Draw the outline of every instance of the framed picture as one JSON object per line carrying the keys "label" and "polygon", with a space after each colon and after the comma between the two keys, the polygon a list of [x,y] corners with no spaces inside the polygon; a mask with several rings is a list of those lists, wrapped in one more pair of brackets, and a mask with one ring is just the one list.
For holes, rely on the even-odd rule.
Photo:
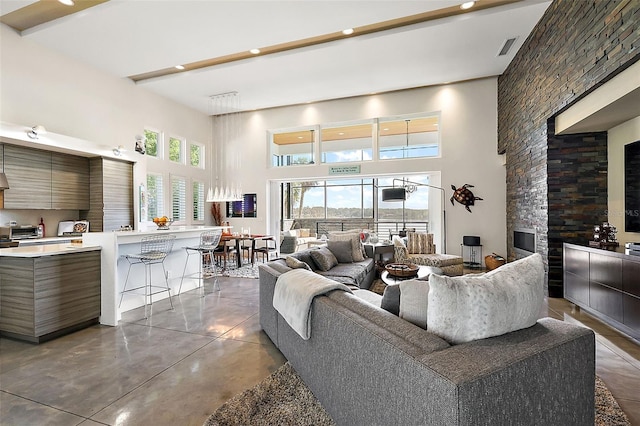
{"label": "framed picture", "polygon": [[257,194],[243,194],[243,199],[240,201],[235,201],[227,202],[227,217],[232,217],[257,218]]}

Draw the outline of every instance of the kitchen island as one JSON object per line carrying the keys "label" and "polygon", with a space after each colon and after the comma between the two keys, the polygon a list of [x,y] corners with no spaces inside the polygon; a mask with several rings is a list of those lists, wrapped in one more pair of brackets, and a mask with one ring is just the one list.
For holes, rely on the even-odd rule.
{"label": "kitchen island", "polygon": [[100,291],[101,287],[100,260],[100,247],[78,244],[48,244],[0,249],[0,334],[37,343],[65,334],[98,322],[100,314]]}
{"label": "kitchen island", "polygon": [[[101,256],[102,263],[101,272],[102,287],[101,296],[101,310],[100,323],[105,325],[116,326],[121,318],[121,313],[144,305],[144,295],[131,293],[127,294],[122,301],[122,306],[118,306],[129,266],[123,255],[141,252],[141,239],[146,236],[164,234],[174,234],[176,238],[172,251],[166,258],[164,263],[167,273],[172,296],[176,295],[185,266],[187,256],[184,247],[198,245],[201,232],[228,228],[215,226],[172,226],[167,230],[159,230],[154,227],[147,230],[103,232],[91,232],[83,234],[83,244],[102,247]],[[135,264],[131,269],[129,280],[139,285],[145,282],[144,267]],[[199,256],[192,256],[186,267],[186,275],[193,274],[199,270]],[[182,289],[183,292],[196,288],[198,281],[193,279],[185,279]],[[166,292],[154,296],[154,301],[168,297]],[[153,275],[154,282],[161,279],[154,266]]]}

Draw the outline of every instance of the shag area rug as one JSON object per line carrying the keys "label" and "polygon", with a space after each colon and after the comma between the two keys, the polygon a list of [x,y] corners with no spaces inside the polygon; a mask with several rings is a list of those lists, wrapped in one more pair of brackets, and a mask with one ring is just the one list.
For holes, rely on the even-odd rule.
{"label": "shag area rug", "polygon": [[[254,387],[235,396],[220,407],[205,421],[204,426],[230,426],[244,425],[269,426],[273,425],[290,426],[334,426],[334,422],[288,362]],[[595,426],[625,426],[630,424],[626,416],[602,381],[596,376],[596,395],[595,399],[596,413]]]}

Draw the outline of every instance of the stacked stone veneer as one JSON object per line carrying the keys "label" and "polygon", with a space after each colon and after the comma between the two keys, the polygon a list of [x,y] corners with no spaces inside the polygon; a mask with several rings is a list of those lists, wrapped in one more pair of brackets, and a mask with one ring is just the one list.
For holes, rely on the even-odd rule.
{"label": "stacked stone veneer", "polygon": [[536,250],[549,262],[549,295],[562,297],[562,242],[587,243],[594,224],[606,220],[607,200],[607,150],[606,133],[584,134],[560,137],[555,135],[553,123],[556,115],[640,58],[640,0],[555,0],[549,7],[506,71],[498,80],[498,152],[506,154],[507,182],[507,243],[509,260],[516,257],[513,247],[513,230],[519,228],[536,229]]}

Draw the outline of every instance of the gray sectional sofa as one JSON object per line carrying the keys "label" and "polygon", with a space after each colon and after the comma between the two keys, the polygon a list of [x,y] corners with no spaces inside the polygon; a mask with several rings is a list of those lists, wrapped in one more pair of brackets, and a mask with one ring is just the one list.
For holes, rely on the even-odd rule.
{"label": "gray sectional sofa", "polygon": [[[369,289],[375,278],[375,264],[374,260],[370,258],[366,258],[362,261],[358,261],[350,263],[340,263],[327,271],[323,271],[319,269],[309,253],[313,250],[319,249],[315,247],[293,253],[288,255],[304,262],[310,266],[311,270],[321,275],[354,288]],[[286,265],[285,259],[281,258],[268,263],[271,267],[280,272],[285,272],[292,269]]]}
{"label": "gray sectional sofa", "polygon": [[291,364],[338,425],[563,425],[594,425],[595,341],[593,331],[549,318],[540,319],[534,326],[499,336],[453,345],[441,338],[347,292],[335,291],[314,298],[311,307],[311,334],[308,340],[302,339],[272,306],[276,279],[285,271],[282,261],[260,265],[260,323],[262,328]]}

